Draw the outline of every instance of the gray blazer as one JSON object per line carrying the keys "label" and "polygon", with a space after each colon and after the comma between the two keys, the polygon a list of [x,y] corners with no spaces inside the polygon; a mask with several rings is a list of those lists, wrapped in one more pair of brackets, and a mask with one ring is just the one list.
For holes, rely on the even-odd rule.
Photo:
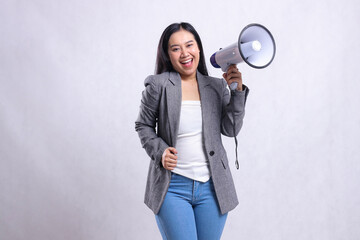
{"label": "gray blazer", "polygon": [[[171,177],[171,172],[165,169],[162,165],[161,161],[164,150],[170,146],[176,148],[176,143],[179,125],[182,96],[181,89],[181,79],[179,74],[175,72],[167,72],[157,75],[151,75],[145,79],[145,89],[142,93],[142,97],[139,114],[135,124],[135,128],[138,133],[142,145],[151,159],[149,167],[144,202],[156,215],[160,209],[168,189]],[[227,84],[225,80],[202,75],[201,73],[197,72],[197,79],[199,88],[203,121],[203,141],[205,154],[209,162],[211,175],[220,209],[223,214],[233,209],[237,206],[238,202],[234,184],[230,170],[226,153],[221,140],[221,134],[231,137],[234,137],[233,118],[234,115],[236,125],[235,134],[237,135],[241,129],[245,110],[245,104],[249,89],[244,85],[243,91],[235,91],[231,93],[231,98],[227,88]]]}

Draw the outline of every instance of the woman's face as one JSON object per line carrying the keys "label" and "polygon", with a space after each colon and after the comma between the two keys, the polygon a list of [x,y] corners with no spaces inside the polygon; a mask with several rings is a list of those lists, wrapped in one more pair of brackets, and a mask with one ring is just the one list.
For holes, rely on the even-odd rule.
{"label": "woman's face", "polygon": [[198,47],[197,43],[192,33],[182,29],[172,34],[169,40],[168,47],[168,52],[173,68],[180,74],[182,79],[186,79],[196,77],[196,73],[199,62],[200,55],[200,51]]}

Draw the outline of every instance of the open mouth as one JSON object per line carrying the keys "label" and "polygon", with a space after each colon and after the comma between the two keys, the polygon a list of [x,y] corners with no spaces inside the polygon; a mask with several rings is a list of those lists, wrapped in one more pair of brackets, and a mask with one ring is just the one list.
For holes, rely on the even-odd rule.
{"label": "open mouth", "polygon": [[193,59],[189,59],[187,60],[179,62],[184,66],[187,67],[190,67],[192,65],[193,61]]}

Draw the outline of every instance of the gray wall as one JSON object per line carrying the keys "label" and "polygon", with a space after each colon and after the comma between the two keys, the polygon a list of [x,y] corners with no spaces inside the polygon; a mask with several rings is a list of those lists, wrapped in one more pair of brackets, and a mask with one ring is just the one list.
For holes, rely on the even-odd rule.
{"label": "gray wall", "polygon": [[[59,1],[17,1],[5,0],[0,2],[0,238],[6,240],[71,240],[160,239],[153,213],[142,203],[149,160],[134,130],[144,78],[153,73],[157,43],[164,28],[173,22],[190,21],[202,37],[206,58],[219,48],[235,42],[241,29],[251,22],[261,23],[271,30],[277,43],[277,54],[273,63],[267,69],[255,70],[243,64],[239,65],[245,83],[251,88],[243,130],[239,136],[239,151],[241,170],[237,171],[233,163],[235,155],[233,139],[224,137],[224,143],[230,159],[240,201],[240,205],[230,213],[222,239],[273,240],[343,240],[360,239],[360,196],[359,189],[360,83],[358,75],[360,53],[359,2],[354,0],[334,1],[287,0],[219,1],[109,1]],[[207,60],[211,76],[221,76],[221,71],[212,68]]]}

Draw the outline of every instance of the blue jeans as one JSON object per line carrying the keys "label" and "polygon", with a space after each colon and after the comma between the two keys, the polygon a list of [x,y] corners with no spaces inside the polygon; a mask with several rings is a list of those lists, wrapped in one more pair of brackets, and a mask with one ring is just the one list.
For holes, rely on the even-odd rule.
{"label": "blue jeans", "polygon": [[204,183],[196,181],[174,173],[172,173],[170,185],[164,201],[160,209],[159,213],[155,215],[157,223],[163,239],[168,240],[216,240],[220,239],[227,217],[227,213],[222,215],[219,208],[214,189],[212,179]]}

